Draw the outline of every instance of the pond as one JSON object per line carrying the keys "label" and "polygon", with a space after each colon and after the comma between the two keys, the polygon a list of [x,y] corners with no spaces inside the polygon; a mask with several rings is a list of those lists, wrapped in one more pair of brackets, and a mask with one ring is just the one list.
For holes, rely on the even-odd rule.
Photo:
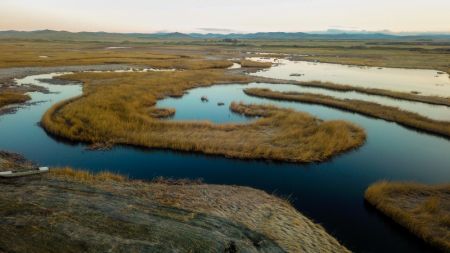
{"label": "pond", "polygon": [[[158,106],[171,107],[176,108],[177,112],[172,120],[210,120],[218,123],[227,122],[246,123],[249,119],[229,112],[228,106],[231,101],[241,101],[255,103],[269,103],[310,113],[322,119],[344,119],[355,123],[365,128],[368,135],[367,143],[359,149],[336,157],[330,161],[323,163],[306,165],[263,161],[243,161],[214,156],[159,150],[146,150],[120,146],[108,151],[87,151],[85,145],[66,142],[48,136],[38,124],[43,113],[56,102],[81,94],[81,85],[54,85],[41,82],[36,79],[51,78],[54,74],[24,77],[19,83],[31,83],[47,87],[54,93],[46,94],[31,92],[33,105],[21,107],[15,114],[8,114],[0,117],[0,149],[20,153],[42,165],[51,166],[67,166],[94,171],[109,170],[127,175],[132,178],[149,179],[158,176],[177,178],[203,178],[205,182],[217,184],[245,185],[290,198],[298,210],[322,225],[341,242],[350,249],[357,252],[433,252],[433,250],[400,227],[394,224],[365,204],[363,197],[366,187],[376,181],[384,179],[393,180],[411,180],[426,183],[442,183],[450,181],[450,140],[409,130],[396,124],[322,106],[288,102],[279,102],[246,96],[242,90],[246,85],[229,84],[191,90],[188,94],[179,99],[168,98],[158,102]],[[201,103],[200,96],[208,96],[209,102]],[[267,84],[257,84],[274,88],[283,86]],[[223,102],[225,106],[219,106],[218,102]]]}
{"label": "pond", "polygon": [[335,64],[304,61],[293,61],[285,59],[279,59],[258,57],[248,58],[257,61],[262,61],[275,62],[277,65],[269,69],[252,74],[258,76],[300,81],[318,81],[357,86],[361,86],[367,88],[376,88],[404,92],[408,93],[413,92],[418,92],[423,95],[450,97],[450,78],[449,74],[435,70],[392,68],[367,67],[359,66]]}

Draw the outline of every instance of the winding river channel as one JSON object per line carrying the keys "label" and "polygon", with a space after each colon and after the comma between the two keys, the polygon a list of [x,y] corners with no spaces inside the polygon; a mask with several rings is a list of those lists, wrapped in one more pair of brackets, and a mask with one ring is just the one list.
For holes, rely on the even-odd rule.
{"label": "winding river channel", "polygon": [[[283,102],[251,97],[244,94],[243,89],[249,87],[269,87],[275,90],[310,92],[352,98],[356,97],[396,106],[441,120],[450,120],[449,108],[396,100],[356,93],[344,93],[314,88],[306,88],[294,85],[260,84],[239,85],[232,84],[193,89],[180,99],[167,98],[158,102],[158,107],[172,107],[176,109],[175,117],[167,120],[209,120],[217,123],[232,122],[246,123],[249,119],[230,112],[228,106],[233,101],[242,101],[248,103],[268,103],[310,113],[322,119],[344,119],[355,123],[366,129],[368,137],[366,144],[357,150],[336,157],[330,161],[317,164],[296,164],[261,161],[246,161],[164,150],[147,150],[120,146],[108,151],[87,151],[84,144],[66,142],[47,135],[38,123],[43,113],[55,103],[81,94],[83,88],[79,85],[56,85],[37,80],[51,78],[59,74],[45,74],[27,77],[17,80],[18,84],[30,83],[48,88],[52,93],[46,94],[32,91],[32,104],[19,108],[15,114],[0,115],[0,149],[20,153],[42,165],[51,166],[67,166],[95,171],[109,170],[128,175],[132,178],[149,179],[158,176],[177,178],[203,178],[206,183],[241,185],[250,186],[290,198],[297,209],[324,227],[350,250],[357,252],[433,252],[433,250],[400,227],[384,217],[364,202],[364,192],[368,185],[379,180],[402,180],[426,183],[448,183],[450,179],[450,140],[419,132],[392,123],[322,106],[290,102]],[[209,103],[201,103],[200,96],[208,96]],[[219,106],[218,102],[223,102],[225,106]]]}

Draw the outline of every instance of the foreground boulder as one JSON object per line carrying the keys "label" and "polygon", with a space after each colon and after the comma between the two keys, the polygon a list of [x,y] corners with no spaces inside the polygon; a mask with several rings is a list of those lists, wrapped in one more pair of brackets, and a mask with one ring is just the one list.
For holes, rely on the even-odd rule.
{"label": "foreground boulder", "polygon": [[245,187],[210,185],[179,181],[159,181],[151,183],[128,180],[120,176],[109,173],[102,173],[95,175],[86,172],[65,169],[52,170],[49,174],[8,180],[0,180],[0,216],[0,252],[248,252],[349,252],[321,228],[299,213],[285,201],[258,190]]}

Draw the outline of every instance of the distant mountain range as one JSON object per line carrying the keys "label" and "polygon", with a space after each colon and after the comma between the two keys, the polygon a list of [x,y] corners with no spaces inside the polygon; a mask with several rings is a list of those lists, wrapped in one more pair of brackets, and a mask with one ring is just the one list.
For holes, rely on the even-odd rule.
{"label": "distant mountain range", "polygon": [[350,31],[334,30],[336,29],[323,32],[303,33],[305,32],[269,32],[247,33],[233,33],[227,34],[209,33],[205,34],[199,33],[120,33],[94,32],[80,32],[76,33],[64,31],[43,30],[26,32],[24,31],[0,31],[0,39],[20,39],[74,41],[142,41],[154,39],[169,40],[203,40],[207,39],[234,40],[324,40],[374,40],[381,39],[404,40],[420,40],[441,39],[450,40],[450,33],[443,33],[439,34],[433,33],[403,33],[395,34],[388,31],[384,32]]}

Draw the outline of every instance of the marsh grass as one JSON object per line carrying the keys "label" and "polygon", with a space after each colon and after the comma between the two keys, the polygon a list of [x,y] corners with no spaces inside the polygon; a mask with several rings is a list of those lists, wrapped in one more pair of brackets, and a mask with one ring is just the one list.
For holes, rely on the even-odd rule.
{"label": "marsh grass", "polygon": [[176,112],[175,108],[159,108],[151,107],[149,110],[149,114],[154,118],[166,118],[174,116]]}
{"label": "marsh grass", "polygon": [[[365,140],[364,130],[350,123],[342,121],[322,121],[304,113],[268,106],[239,104],[239,111],[260,116],[256,121],[248,124],[226,124],[220,125],[209,122],[181,121],[166,121],[152,115],[157,100],[169,96],[183,95],[187,89],[219,83],[247,83],[250,79],[245,76],[230,75],[224,70],[209,69],[174,72],[122,73],[78,73],[61,78],[81,81],[85,84],[83,96],[57,104],[45,113],[42,119],[42,125],[49,133],[75,141],[94,143],[126,144],[151,148],[159,148],[226,156],[231,158],[250,159],[266,159],[293,162],[319,162],[330,158],[335,155],[361,146]],[[234,104],[231,109],[238,106]]]}
{"label": "marsh grass", "polygon": [[388,90],[373,88],[369,88],[338,84],[327,82],[314,81],[312,82],[296,82],[296,84],[307,87],[317,87],[332,90],[346,92],[352,91],[372,95],[376,95],[381,96],[410,101],[419,102],[437,105],[441,105],[450,106],[450,98],[446,97],[432,96],[428,96],[410,93],[403,92],[399,92]]}
{"label": "marsh grass", "polygon": [[32,98],[28,95],[19,93],[15,93],[3,92],[0,91],[0,108],[11,104],[18,104],[23,103],[31,99]]}
{"label": "marsh grass", "polygon": [[415,113],[404,111],[394,107],[386,106],[375,103],[358,100],[344,99],[339,99],[329,96],[309,93],[287,92],[283,92],[273,91],[269,89],[253,88],[243,90],[247,95],[272,99],[288,101],[293,101],[306,103],[317,104],[357,113],[371,117],[382,119],[388,121],[395,122],[401,125],[423,131],[439,135],[450,138],[450,122],[439,121],[424,117]]}
{"label": "marsh grass", "polygon": [[[204,61],[198,54],[190,54],[189,50],[184,50],[185,54],[174,54],[169,50],[156,50],[151,47],[144,47],[140,46],[129,50],[105,50],[101,43],[73,43],[43,42],[0,42],[0,68],[15,67],[50,66],[84,65],[101,64],[127,64],[141,66],[147,66],[155,68],[197,69],[222,68],[226,68],[232,66],[232,62],[224,60],[216,60]],[[47,56],[47,58],[39,58],[43,55]]]}
{"label": "marsh grass", "polygon": [[82,170],[75,170],[69,167],[65,167],[63,168],[52,168],[49,173],[53,177],[65,180],[93,184],[97,182],[123,182],[128,181],[128,178],[122,175],[106,171],[94,174],[94,173]]}
{"label": "marsh grass", "polygon": [[245,60],[241,60],[240,63],[241,67],[246,68],[270,68],[272,65],[272,63],[268,62],[260,62],[244,59]]}
{"label": "marsh grass", "polygon": [[365,199],[376,208],[413,233],[427,242],[439,248],[445,252],[450,252],[450,184],[432,186],[415,183],[408,183],[381,181],[370,186],[365,193]]}

